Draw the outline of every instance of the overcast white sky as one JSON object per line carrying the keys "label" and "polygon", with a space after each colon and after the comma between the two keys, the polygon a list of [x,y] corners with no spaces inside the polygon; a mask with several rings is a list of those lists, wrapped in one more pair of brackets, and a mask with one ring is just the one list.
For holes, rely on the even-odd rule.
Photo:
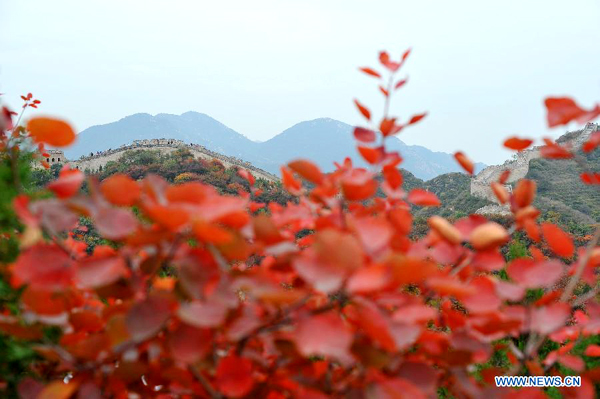
{"label": "overcast white sky", "polygon": [[600,0],[558,0],[452,1],[260,0],[220,1],[146,0],[36,0],[18,1],[0,0],[0,92],[5,92],[4,102],[19,107],[18,95],[30,91],[43,101],[41,112],[67,117],[79,131],[93,125],[107,123],[137,112],[178,114],[191,110],[205,113],[252,139],[263,141],[301,121],[327,116],[352,124],[362,122],[351,101],[355,96],[376,111],[381,110],[381,98],[372,79],[357,72],[358,66],[375,65],[378,51],[386,48],[396,57],[409,45],[414,50],[403,71],[411,77],[408,84],[391,108],[404,119],[415,112],[428,111],[430,115],[417,126],[400,134],[402,141],[450,153],[460,148],[474,159],[488,163],[502,162],[509,154],[499,148],[504,137],[515,134],[539,138],[544,135],[559,136],[564,130],[546,130],[542,101],[546,95],[572,95],[587,107],[600,100]]}

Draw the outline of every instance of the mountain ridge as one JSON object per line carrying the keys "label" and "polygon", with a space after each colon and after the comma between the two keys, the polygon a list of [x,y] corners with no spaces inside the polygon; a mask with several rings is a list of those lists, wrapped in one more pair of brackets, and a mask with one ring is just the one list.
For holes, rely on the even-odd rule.
{"label": "mountain ridge", "polygon": [[[356,149],[356,143],[352,134],[353,126],[328,117],[299,122],[266,141],[260,142],[254,141],[217,120],[206,114],[194,111],[188,111],[180,115],[164,113],[153,115],[146,113],[138,113],[126,116],[116,121],[87,128],[78,134],[78,139],[75,145],[64,152],[68,158],[74,160],[79,157],[129,144],[135,140],[150,139],[171,138],[201,145],[212,151],[239,158],[272,173],[279,174],[279,167],[293,159],[301,157],[314,161],[326,172],[334,170],[334,161],[340,162],[347,156],[351,156],[357,165],[366,166]],[[428,180],[442,174],[462,171],[451,154],[430,150],[422,146],[408,145],[396,137],[390,137],[387,143],[388,149],[400,151],[404,159],[403,167],[421,179]],[[485,165],[479,162],[476,169],[481,170]]]}

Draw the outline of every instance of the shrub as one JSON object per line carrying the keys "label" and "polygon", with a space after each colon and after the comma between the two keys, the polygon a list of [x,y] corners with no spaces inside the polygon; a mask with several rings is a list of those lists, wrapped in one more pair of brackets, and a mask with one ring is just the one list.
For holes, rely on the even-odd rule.
{"label": "shrub", "polygon": [[[583,377],[579,397],[592,397],[598,373],[586,366],[599,352],[600,309],[595,268],[599,265],[598,232],[577,252],[569,235],[552,223],[537,224],[538,211],[532,206],[536,185],[523,179],[508,197],[513,216],[507,228],[475,214],[451,222],[439,216],[430,217],[422,237],[410,241],[412,225],[411,207],[439,207],[437,195],[417,187],[406,193],[402,188],[401,155],[386,150],[385,140],[425,118],[424,112],[402,121],[388,114],[392,94],[406,83],[395,79],[409,52],[397,62],[384,52],[378,57],[389,78],[368,67],[361,71],[385,82],[380,88],[387,102],[382,120],[376,123],[370,110],[357,100],[355,104],[370,126],[355,128],[359,151],[372,169],[355,168],[348,158],[331,174],[323,174],[316,165],[302,158],[282,167],[282,186],[297,199],[285,205],[255,202],[261,191],[249,171],[238,170],[251,192],[232,181],[238,196],[224,195],[197,181],[173,185],[153,174],[137,182],[123,173],[102,180],[87,178],[88,194],[79,191],[86,178],[82,172],[63,167],[57,180],[50,182],[43,192],[25,193],[27,143],[64,146],[75,136],[61,121],[33,119],[27,129],[12,126],[12,117],[6,110],[3,117],[1,210],[3,281],[0,354],[12,348],[18,367],[2,369],[7,391],[52,398],[83,397],[258,397],[275,398],[372,397],[429,397],[540,396],[540,389],[517,390],[494,387],[493,375],[580,373]],[[595,116],[567,99],[548,99],[549,125]],[[526,234],[531,243],[510,251],[516,258],[507,264],[500,251],[516,231]],[[548,141],[541,151],[547,159],[574,156],[563,146]],[[103,238],[90,249],[80,236],[91,227]],[[473,165],[461,152],[456,159],[471,174]],[[522,149],[532,142],[514,138],[507,145]],[[211,162],[212,173],[228,174],[219,162]],[[153,155],[139,154],[139,166],[152,163]],[[600,140],[595,134],[585,146],[592,152]],[[543,243],[552,254],[548,260],[537,246]]]}

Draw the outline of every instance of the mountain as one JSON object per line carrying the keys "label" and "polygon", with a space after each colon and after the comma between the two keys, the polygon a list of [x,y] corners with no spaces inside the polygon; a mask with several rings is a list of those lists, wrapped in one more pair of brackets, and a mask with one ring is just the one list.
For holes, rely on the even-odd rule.
{"label": "mountain", "polygon": [[[332,171],[334,161],[340,161],[350,155],[358,165],[367,165],[360,157],[356,149],[356,142],[352,135],[353,127],[342,122],[327,118],[313,120],[299,123],[261,144],[261,150],[267,153],[279,165],[301,156],[317,163],[324,171]],[[462,171],[453,156],[446,153],[432,151],[424,147],[407,145],[396,137],[389,137],[386,143],[386,148],[390,151],[399,151],[404,159],[402,167],[421,179],[428,180],[441,174]],[[485,165],[477,163],[477,170],[481,170]]]}
{"label": "mountain", "polygon": [[[356,150],[356,143],[352,135],[353,126],[328,118],[323,118],[299,123],[265,142],[255,142],[228,127],[207,115],[194,112],[188,112],[181,115],[159,114],[154,116],[147,114],[137,114],[126,117],[116,122],[91,127],[81,132],[75,145],[64,153],[70,160],[93,152],[113,149],[138,139],[171,138],[199,144],[213,151],[242,159],[272,173],[279,174],[279,167],[291,160],[300,157],[306,158],[315,162],[326,172],[334,170],[334,161],[341,162],[349,154],[358,165],[365,165]],[[427,180],[442,174],[462,171],[451,154],[432,151],[424,147],[407,145],[396,137],[390,137],[386,146],[390,150],[400,151],[404,159],[402,167],[421,179]],[[480,171],[485,165],[478,163],[475,168]]]}
{"label": "mountain", "polygon": [[[563,223],[584,224],[597,224],[600,220],[600,191],[596,186],[583,184],[580,179],[581,167],[573,160],[550,160],[541,158],[530,161],[529,168],[526,178],[536,181],[537,185],[537,193],[534,205],[558,219]],[[589,153],[579,152],[579,156],[593,171],[600,172],[600,150]]]}
{"label": "mountain", "polygon": [[144,113],[135,114],[111,123],[91,127],[83,131],[78,135],[76,144],[64,152],[71,159],[94,152],[116,148],[124,144],[129,144],[136,140],[147,139],[172,138],[199,144],[216,152],[232,156],[239,156],[258,144],[224,125],[207,115],[195,112],[187,112],[181,115],[159,114],[154,116]]}
{"label": "mountain", "polygon": [[[520,179],[525,178],[535,181],[537,185],[537,190],[534,204],[542,213],[540,220],[557,223],[579,237],[591,233],[593,225],[597,225],[600,220],[600,192],[595,185],[585,185],[580,178],[582,162],[589,171],[600,172],[600,150],[588,153],[578,150],[578,159],[552,160],[541,158],[538,146],[518,153],[510,160],[501,165],[489,166],[476,176],[472,177],[456,173],[444,174],[427,181],[423,181],[405,176],[405,190],[418,186],[433,192],[441,199],[442,206],[438,208],[423,208],[415,210],[415,216],[429,216],[435,213],[452,219],[472,213],[481,213],[493,218],[506,218],[510,213],[508,206],[499,206],[489,184],[498,180],[498,176],[507,169],[511,172],[507,184],[513,189]],[[588,139],[593,132],[600,131],[600,125],[589,123],[582,129],[566,133],[556,140],[561,144],[578,148]]]}

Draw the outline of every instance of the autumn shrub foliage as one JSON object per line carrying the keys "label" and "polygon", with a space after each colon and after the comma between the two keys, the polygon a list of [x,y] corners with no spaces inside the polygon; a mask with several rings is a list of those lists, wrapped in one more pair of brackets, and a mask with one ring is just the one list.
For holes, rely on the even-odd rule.
{"label": "autumn shrub foliage", "polygon": [[[3,259],[2,276],[16,293],[11,306],[3,306],[0,327],[5,337],[28,345],[34,354],[17,379],[3,381],[7,392],[15,391],[25,398],[173,397],[236,398],[425,398],[440,397],[543,398],[548,394],[590,399],[600,378],[598,368],[600,319],[597,268],[600,264],[599,232],[582,248],[575,248],[571,237],[555,224],[536,222],[539,212],[532,205],[536,191],[535,181],[521,180],[512,193],[505,190],[506,173],[491,187],[501,203],[509,205],[514,220],[508,229],[475,214],[452,223],[436,215],[428,219],[429,233],[415,242],[408,239],[412,226],[411,207],[439,207],[438,197],[425,190],[402,191],[401,154],[386,150],[386,138],[402,132],[425,117],[424,112],[405,119],[391,116],[391,97],[407,83],[398,74],[409,54],[408,50],[398,62],[382,51],[379,69],[360,68],[377,81],[386,102],[382,118],[376,118],[366,105],[354,101],[366,124],[353,130],[359,152],[371,167],[355,168],[349,159],[341,160],[333,173],[325,174],[310,160],[298,159],[281,168],[283,186],[298,200],[284,206],[272,202],[265,208],[255,202],[255,191],[237,196],[222,195],[201,182],[169,183],[154,174],[137,181],[121,173],[100,182],[66,166],[44,191],[30,191],[19,178],[18,163],[31,148],[43,155],[45,145],[66,146],[76,137],[67,123],[50,118],[32,118],[23,128],[13,124],[11,112],[3,110],[1,152],[3,164],[15,166],[14,174],[5,176],[15,194],[10,211],[18,216],[18,223],[3,223],[2,240],[16,240],[19,249],[12,259]],[[582,375],[582,387],[556,390],[497,388],[492,377],[500,375],[567,375]],[[591,120],[599,110],[586,111],[568,99],[547,99],[549,125]],[[507,263],[500,250],[517,230],[525,232],[532,242],[524,256]],[[88,218],[109,245],[97,245],[91,254],[76,233],[82,216]],[[541,150],[546,158],[576,157],[575,150],[546,139]],[[531,146],[531,139],[509,138],[505,146],[518,151]],[[473,163],[460,151],[455,159],[472,175]],[[584,145],[584,151],[594,151],[600,142],[597,132]],[[582,178],[586,184],[598,183],[598,175],[582,169]],[[548,245],[554,254],[550,259],[539,250],[539,246]],[[239,173],[254,187],[254,176],[242,169]],[[79,191],[85,180],[90,194]]]}

